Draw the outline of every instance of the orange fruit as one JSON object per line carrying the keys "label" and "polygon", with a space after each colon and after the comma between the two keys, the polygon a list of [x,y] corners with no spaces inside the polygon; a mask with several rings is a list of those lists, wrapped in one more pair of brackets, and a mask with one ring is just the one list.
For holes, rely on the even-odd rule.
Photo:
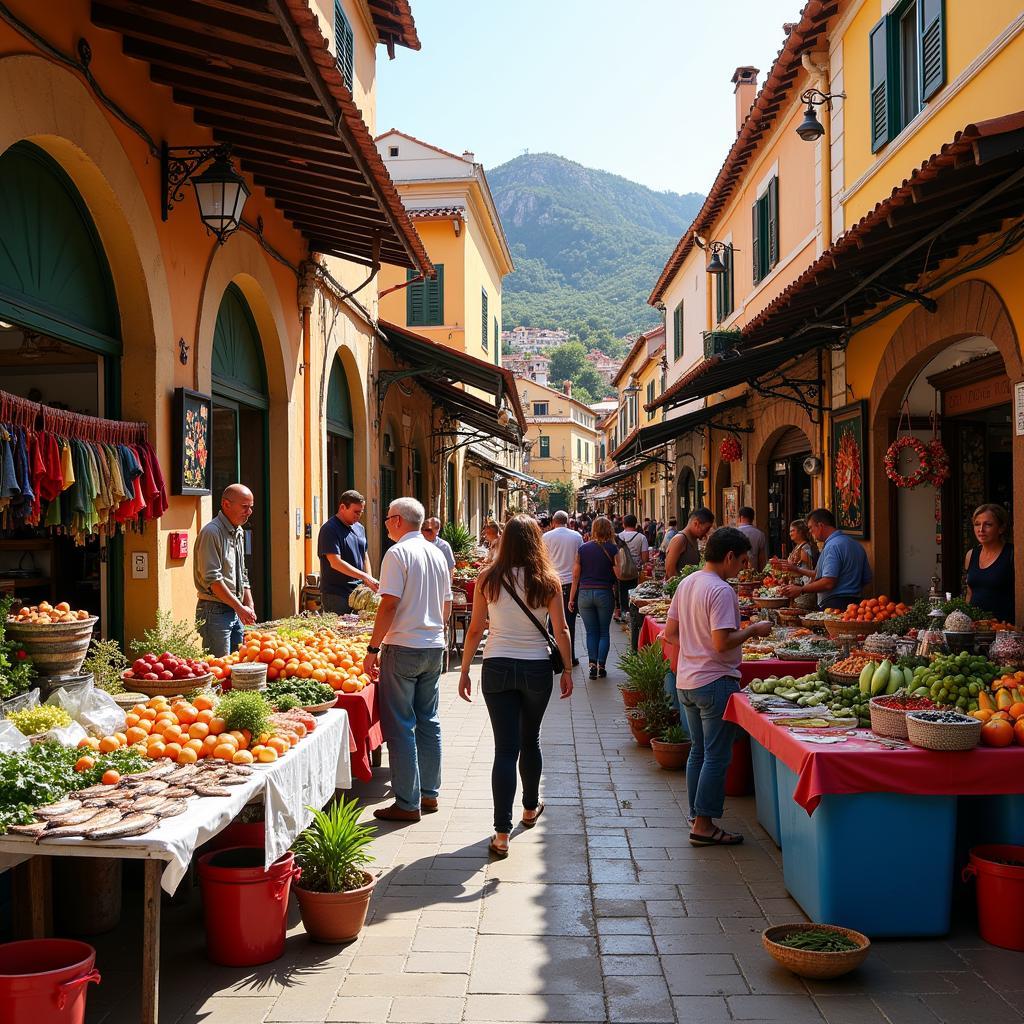
{"label": "orange fruit", "polygon": [[234,740],[237,746],[241,747],[247,745],[246,739],[243,733],[240,731],[235,730],[227,734],[225,738],[229,737]]}
{"label": "orange fruit", "polygon": [[140,721],[146,721],[151,722],[155,721],[157,713],[154,709],[146,708],[140,715]]}
{"label": "orange fruit", "polygon": [[178,708],[176,712],[179,723],[184,724],[191,724],[196,721],[199,713],[198,709],[194,706],[190,704],[184,704]]}
{"label": "orange fruit", "polygon": [[287,739],[277,736],[273,736],[266,745],[274,750],[279,754],[283,754],[289,750],[291,745]]}
{"label": "orange fruit", "polygon": [[129,727],[136,726],[140,719],[140,717],[138,714],[133,712],[129,712],[126,716],[126,725]]}
{"label": "orange fruit", "polygon": [[126,735],[127,741],[129,744],[133,744],[141,742],[145,742],[147,735],[146,731],[136,726],[133,726],[128,728]]}
{"label": "orange fruit", "polygon": [[213,719],[214,713],[212,709],[205,709],[198,712],[196,721],[200,723],[207,724]]}
{"label": "orange fruit", "polygon": [[166,743],[165,756],[174,761],[178,761],[183,748],[180,743],[174,742]]}
{"label": "orange fruit", "polygon": [[101,778],[102,785],[115,785],[121,781],[121,776],[119,772],[113,769],[109,769],[104,772]]}
{"label": "orange fruit", "polygon": [[205,723],[197,721],[190,726],[188,732],[190,738],[195,739],[205,739],[210,733],[209,726]]}
{"label": "orange fruit", "polygon": [[254,760],[253,754],[247,750],[236,750],[232,757],[232,762],[236,764],[251,764]]}
{"label": "orange fruit", "polygon": [[1011,718],[1015,720],[1024,717],[1024,703],[1016,702],[1007,709]]}
{"label": "orange fruit", "polygon": [[99,745],[99,750],[104,753],[108,753],[120,748],[122,744],[116,736],[106,736],[101,739]]}
{"label": "orange fruit", "polygon": [[152,759],[156,759],[161,758],[165,755],[166,747],[164,743],[158,739],[151,741],[147,748],[147,756]]}
{"label": "orange fruit", "polygon": [[199,739],[189,739],[182,747],[183,750],[190,749],[199,756],[202,752],[204,747],[204,741]]}
{"label": "orange fruit", "polygon": [[268,763],[276,761],[278,758],[278,752],[273,748],[269,746],[260,747],[256,759],[261,763]]}
{"label": "orange fruit", "polygon": [[221,718],[214,717],[207,722],[209,735],[219,735],[225,732],[226,728],[226,722]]}
{"label": "orange fruit", "polygon": [[1020,720],[1015,723],[1014,728],[1014,734],[1015,740],[1018,745],[1024,746],[1024,720]]}
{"label": "orange fruit", "polygon": [[182,748],[177,758],[179,764],[189,764],[196,763],[198,759],[197,751],[187,746]]}
{"label": "orange fruit", "polygon": [[75,770],[79,772],[84,772],[90,770],[95,767],[95,759],[87,755],[83,755],[76,761]]}
{"label": "orange fruit", "polygon": [[227,743],[221,743],[213,750],[213,757],[220,760],[231,761],[237,749],[233,744]]}
{"label": "orange fruit", "polygon": [[166,742],[177,742],[185,733],[180,725],[176,723],[168,723],[163,732]]}
{"label": "orange fruit", "polygon": [[219,744],[219,738],[215,736],[207,736],[202,742],[202,750],[203,756],[207,757],[212,756],[214,750]]}
{"label": "orange fruit", "polygon": [[983,745],[995,747],[1004,747],[1013,744],[1015,734],[1014,727],[1004,719],[994,717],[989,721],[983,724],[981,731],[981,741]]}

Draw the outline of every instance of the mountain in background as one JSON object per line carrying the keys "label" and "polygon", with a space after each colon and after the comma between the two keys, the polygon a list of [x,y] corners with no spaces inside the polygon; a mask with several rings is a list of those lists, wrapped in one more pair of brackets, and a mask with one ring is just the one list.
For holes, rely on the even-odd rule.
{"label": "mountain in background", "polygon": [[660,317],[645,301],[676,242],[692,221],[704,200],[703,195],[658,192],[616,175],[585,167],[555,154],[526,154],[488,171],[488,179],[517,267],[503,284],[503,319],[506,330],[519,325],[566,329],[603,348],[622,349],[612,340],[655,325]]}

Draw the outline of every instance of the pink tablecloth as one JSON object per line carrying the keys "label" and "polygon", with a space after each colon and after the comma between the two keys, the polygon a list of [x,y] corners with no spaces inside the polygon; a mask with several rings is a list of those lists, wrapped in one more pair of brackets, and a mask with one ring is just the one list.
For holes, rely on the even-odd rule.
{"label": "pink tablecloth", "polygon": [[[967,752],[937,752],[915,748],[891,750],[869,740],[852,737],[840,744],[819,746],[805,742],[787,728],[775,725],[752,708],[746,695],[734,694],[730,701],[724,718],[739,725],[754,739],[799,776],[793,798],[811,814],[824,795],[886,792],[910,795],[976,795],[1021,794],[1024,773],[1024,747],[993,748],[979,747]],[[858,730],[858,735],[871,735],[870,730]]]}

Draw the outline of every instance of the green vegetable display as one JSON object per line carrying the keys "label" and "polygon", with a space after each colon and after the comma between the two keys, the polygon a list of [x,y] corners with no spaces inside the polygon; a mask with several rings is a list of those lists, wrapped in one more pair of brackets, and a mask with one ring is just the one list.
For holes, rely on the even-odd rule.
{"label": "green vegetable display", "polygon": [[74,766],[81,754],[80,750],[52,742],[33,745],[28,751],[0,755],[0,833],[5,832],[10,825],[27,823],[32,820],[34,808],[63,799],[70,792],[98,783],[106,770],[113,768],[123,775],[141,772],[152,765],[133,749],[123,749],[107,754],[96,755],[94,768],[84,772],[75,771]]}
{"label": "green vegetable display", "polygon": [[6,623],[13,601],[13,596],[8,596],[0,600],[0,700],[6,700],[28,690],[34,674],[32,662],[18,644],[6,638]]}
{"label": "green vegetable display", "polygon": [[682,568],[678,574],[664,581],[663,589],[666,596],[670,598],[673,597],[679,583],[693,573],[703,568],[704,562],[702,561],[695,565],[689,565]]}
{"label": "green vegetable display", "polygon": [[224,719],[228,731],[237,731],[248,730],[253,737],[258,737],[268,730],[269,723],[270,705],[261,693],[253,691],[243,691],[233,690],[221,698],[216,708],[216,716]]}
{"label": "green vegetable display", "polygon": [[783,938],[775,940],[777,944],[791,948],[815,952],[850,952],[860,948],[857,943],[839,933],[814,929],[808,929],[792,933]]}
{"label": "green vegetable display", "polygon": [[[880,628],[880,632],[904,637],[911,629],[922,629],[926,627],[932,606],[927,598],[919,598],[904,615],[894,617],[886,621]],[[974,621],[991,618],[991,614],[966,602],[960,598],[954,598],[939,606],[945,616],[954,611],[962,611]]]}
{"label": "green vegetable display", "polygon": [[41,704],[33,707],[12,712],[6,716],[24,735],[30,736],[46,732],[51,729],[64,727],[70,725],[72,721],[70,714],[63,708],[56,705]]}
{"label": "green vegetable display", "polygon": [[305,679],[298,677],[276,680],[268,685],[263,694],[278,710],[286,710],[280,707],[279,699],[286,695],[293,695],[301,706],[314,706],[336,699],[336,694],[332,687],[312,679]]}
{"label": "green vegetable display", "polygon": [[917,668],[913,673],[914,695],[930,697],[937,705],[954,706],[964,711],[978,710],[978,694],[989,688],[991,682],[1002,675],[1004,670],[983,656],[963,652],[955,655],[943,655],[935,658],[929,666]]}

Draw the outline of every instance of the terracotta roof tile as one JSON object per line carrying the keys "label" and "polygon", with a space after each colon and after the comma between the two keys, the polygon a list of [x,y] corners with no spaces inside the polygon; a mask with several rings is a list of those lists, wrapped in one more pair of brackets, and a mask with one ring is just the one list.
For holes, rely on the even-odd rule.
{"label": "terracotta roof tile", "polygon": [[408,0],[366,0],[371,16],[382,43],[389,44],[397,43],[415,51],[422,49]]}

